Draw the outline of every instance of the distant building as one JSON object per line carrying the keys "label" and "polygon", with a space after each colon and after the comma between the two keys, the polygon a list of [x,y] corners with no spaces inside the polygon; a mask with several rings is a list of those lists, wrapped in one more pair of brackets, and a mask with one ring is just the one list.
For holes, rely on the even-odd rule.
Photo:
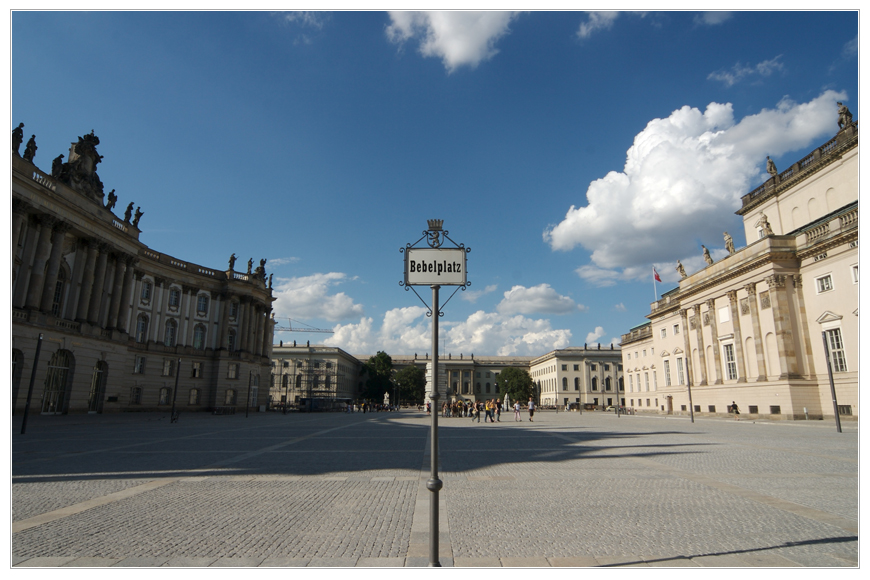
{"label": "distant building", "polygon": [[[98,139],[91,133],[71,145],[68,164],[56,159],[50,176],[12,151],[12,413],[23,413],[39,335],[44,335],[34,383],[31,413],[56,414],[170,409],[174,398],[177,409],[186,411],[266,405],[269,393],[259,387],[261,378],[268,376],[274,322],[270,315],[273,298],[262,266],[253,272],[220,271],[157,252],[139,242],[141,211],[133,217],[131,203],[122,219],[109,209],[117,198],[110,192],[108,205],[104,200],[103,186],[96,173]],[[174,393],[177,376],[179,393]]]}
{"label": "distant building", "polygon": [[687,414],[691,404],[695,413],[726,416],[733,401],[743,415],[790,419],[833,417],[834,410],[829,385],[824,343],[828,344],[840,415],[858,417],[859,324],[858,231],[859,151],[857,121],[841,129],[834,138],[743,197],[738,215],[742,215],[748,246],[681,280],[678,286],[652,305],[649,321],[624,334],[621,342],[630,406],[659,413]]}
{"label": "distant building", "polygon": [[359,399],[364,387],[363,362],[339,348],[320,345],[309,346],[305,345],[298,346],[294,345],[272,346],[272,363],[270,399],[273,407],[287,404],[288,408],[308,410],[332,410]]}

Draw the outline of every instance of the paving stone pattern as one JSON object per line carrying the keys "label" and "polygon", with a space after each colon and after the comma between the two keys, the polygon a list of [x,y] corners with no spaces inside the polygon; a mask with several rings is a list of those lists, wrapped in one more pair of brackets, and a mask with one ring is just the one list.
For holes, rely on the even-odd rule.
{"label": "paving stone pattern", "polygon": [[[12,565],[19,567],[372,567],[425,566],[429,564],[428,541],[430,417],[408,410],[402,413],[205,415],[188,413],[173,425],[160,413],[29,418],[27,435],[20,435],[20,417],[12,417]],[[469,419],[439,418],[441,494],[440,565],[460,567],[856,567],[858,563],[858,428],[848,424],[840,435],[829,422],[780,423],[631,416],[618,418],[608,413],[541,413],[534,422],[471,423]]]}

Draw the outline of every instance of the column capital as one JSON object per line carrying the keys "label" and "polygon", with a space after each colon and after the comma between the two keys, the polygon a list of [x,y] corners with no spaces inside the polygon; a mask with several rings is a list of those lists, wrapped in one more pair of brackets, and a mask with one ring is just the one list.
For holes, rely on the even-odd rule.
{"label": "column capital", "polygon": [[756,284],[757,283],[754,282],[747,284],[744,287],[745,292],[746,291],[749,296],[755,296],[756,292]]}
{"label": "column capital", "polygon": [[802,275],[800,274],[794,274],[793,276],[792,274],[793,283],[795,288],[801,288],[802,286]]}
{"label": "column capital", "polygon": [[56,220],[56,222],[53,226],[53,231],[60,234],[64,234],[72,229],[72,225],[70,223],[60,220]]}
{"label": "column capital", "polygon": [[162,287],[164,286],[166,282],[166,278],[164,277],[159,277],[155,276],[154,279],[155,287]]}
{"label": "column capital", "polygon": [[737,296],[737,290],[731,290],[727,292],[727,296],[729,300],[732,305],[736,303],[738,299]]}
{"label": "column capital", "polygon": [[194,295],[198,293],[199,292],[199,288],[192,286],[184,284],[182,284],[182,288],[184,293],[186,293]]}
{"label": "column capital", "polygon": [[135,270],[134,272],[134,276],[137,281],[141,281],[145,273],[141,270]]}
{"label": "column capital", "polygon": [[784,288],[786,284],[786,276],[779,274],[775,274],[769,276],[765,278],[765,282],[767,282],[768,286],[772,288]]}

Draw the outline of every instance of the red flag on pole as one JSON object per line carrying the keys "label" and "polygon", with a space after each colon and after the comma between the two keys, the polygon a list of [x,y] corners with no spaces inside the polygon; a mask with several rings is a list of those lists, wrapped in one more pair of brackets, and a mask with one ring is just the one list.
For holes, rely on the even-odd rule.
{"label": "red flag on pole", "polygon": [[654,277],[656,281],[661,282],[661,280],[657,272],[653,266]]}

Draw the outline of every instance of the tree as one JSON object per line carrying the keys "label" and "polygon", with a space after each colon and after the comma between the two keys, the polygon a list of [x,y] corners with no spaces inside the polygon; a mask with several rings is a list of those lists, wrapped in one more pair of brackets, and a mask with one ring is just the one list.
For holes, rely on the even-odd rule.
{"label": "tree", "polygon": [[527,371],[520,369],[509,367],[502,370],[498,377],[499,392],[503,394],[507,393],[512,402],[520,401],[522,403],[527,402],[534,394],[534,384],[532,379]]}
{"label": "tree", "polygon": [[425,371],[416,365],[411,365],[398,372],[395,376],[395,381],[398,386],[399,394],[399,400],[416,403],[420,403],[425,399],[426,377]]}
{"label": "tree", "polygon": [[393,366],[391,357],[383,351],[379,351],[376,355],[371,357],[364,365],[364,370],[368,375],[364,397],[369,400],[378,403],[382,403],[384,394],[392,391],[392,374]]}

